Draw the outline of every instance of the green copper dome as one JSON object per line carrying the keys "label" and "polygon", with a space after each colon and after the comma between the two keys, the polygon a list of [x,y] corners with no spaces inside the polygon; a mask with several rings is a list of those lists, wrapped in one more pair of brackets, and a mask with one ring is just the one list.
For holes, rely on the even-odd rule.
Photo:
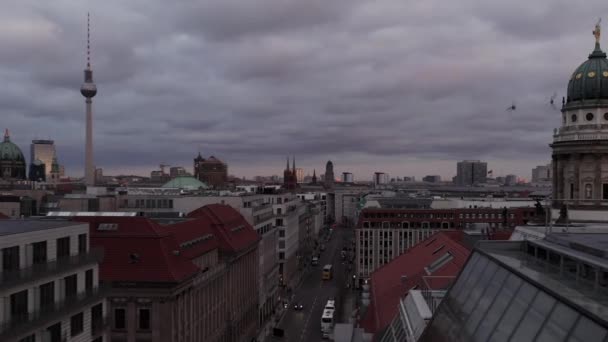
{"label": "green copper dome", "polygon": [[597,100],[604,99],[608,100],[608,61],[606,58],[606,53],[600,49],[599,43],[596,43],[594,51],[589,56],[588,60],[583,63],[574,71],[568,84],[567,102],[586,100]]}
{"label": "green copper dome", "polygon": [[0,145],[0,160],[5,161],[18,161],[25,162],[25,159],[21,151],[18,146],[11,142],[7,131],[5,134],[4,141]]}

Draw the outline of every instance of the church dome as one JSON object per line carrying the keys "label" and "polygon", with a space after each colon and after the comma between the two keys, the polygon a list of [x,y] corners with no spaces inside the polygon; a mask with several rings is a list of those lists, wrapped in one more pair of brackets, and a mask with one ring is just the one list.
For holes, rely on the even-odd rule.
{"label": "church dome", "polygon": [[606,58],[606,53],[601,50],[598,42],[596,42],[595,48],[586,61],[579,66],[573,73],[568,83],[567,102],[587,100],[608,100],[608,61]]}
{"label": "church dome", "polygon": [[10,137],[7,130],[5,134],[4,141],[0,145],[0,161],[15,161],[26,162],[22,152],[19,147],[10,141]]}

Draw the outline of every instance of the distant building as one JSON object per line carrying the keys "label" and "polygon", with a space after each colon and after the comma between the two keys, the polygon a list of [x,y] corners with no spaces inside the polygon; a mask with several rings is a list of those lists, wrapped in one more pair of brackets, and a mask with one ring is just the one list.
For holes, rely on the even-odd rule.
{"label": "distant building", "polygon": [[194,159],[194,174],[196,178],[210,186],[217,188],[225,186],[228,179],[228,168],[227,164],[213,156],[209,157],[208,159],[204,159],[200,154]]}
{"label": "distant building", "polygon": [[103,169],[101,168],[96,168],[95,171],[95,183],[98,184],[103,183]]}
{"label": "distant building", "polygon": [[9,131],[7,129],[5,132],[4,141],[0,145],[0,176],[2,179],[15,180],[26,180],[26,168],[25,159],[19,147],[10,141]]}
{"label": "distant building", "polygon": [[404,176],[402,180],[402,181],[407,182],[415,182],[415,177],[413,176]]}
{"label": "distant building", "polygon": [[189,175],[188,174],[184,167],[178,166],[176,167],[171,167],[169,170],[169,176],[172,178],[180,177]]}
{"label": "distant building", "polygon": [[108,313],[105,302],[105,292],[99,287],[99,263],[103,257],[102,250],[89,248],[89,224],[61,220],[0,220],[0,248],[3,257],[0,286],[0,341],[105,341],[105,323]]}
{"label": "distant building", "polygon": [[532,170],[532,182],[535,183],[546,182],[550,182],[552,178],[551,171],[552,169],[551,164],[547,164],[549,165],[542,165],[538,166],[533,169]]}
{"label": "distant building", "polygon": [[304,181],[304,169],[302,168],[296,168],[295,171],[296,179],[297,183],[303,183]]}
{"label": "distant building", "polygon": [[55,146],[53,140],[33,140],[30,146],[30,165],[35,163],[37,159],[38,160],[45,165],[45,171],[46,173],[44,179],[50,179],[49,175],[51,171],[51,167],[53,162],[53,159],[56,158],[56,151]]}
{"label": "distant building", "polygon": [[35,160],[34,162],[30,164],[28,178],[31,181],[44,182],[46,179],[45,164],[39,160]]}
{"label": "distant building", "polygon": [[342,182],[347,183],[352,183],[354,182],[354,178],[352,173],[348,172],[343,172],[342,175]]}
{"label": "distant building", "polygon": [[511,186],[517,184],[517,176],[513,174],[510,174],[505,176],[505,180],[504,184],[508,186]]}
{"label": "distant building", "polygon": [[375,172],[373,176],[373,180],[374,186],[377,186],[387,184],[389,183],[389,175],[385,173],[381,172]]}
{"label": "distant building", "polygon": [[298,187],[298,183],[295,164],[295,156],[293,159],[293,165],[292,169],[290,169],[289,164],[289,158],[287,158],[287,161],[286,168],[284,171],[283,184],[283,188],[287,190],[293,191],[294,190]]}
{"label": "distant building", "polygon": [[465,160],[457,163],[457,174],[454,178],[454,183],[458,185],[470,185],[481,184],[486,183],[488,171],[486,162],[482,162],[478,160]]}
{"label": "distant building", "polygon": [[422,179],[424,182],[437,183],[441,182],[441,177],[438,175],[428,175],[424,177]]}
{"label": "distant building", "polygon": [[332,189],[334,186],[335,178],[334,174],[333,163],[329,160],[326,164],[326,168],[324,176],[324,185],[326,189]]}

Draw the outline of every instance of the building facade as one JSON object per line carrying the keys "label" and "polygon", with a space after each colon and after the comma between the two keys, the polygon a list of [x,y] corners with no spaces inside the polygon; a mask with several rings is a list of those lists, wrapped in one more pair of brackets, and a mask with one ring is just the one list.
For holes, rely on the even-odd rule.
{"label": "building facade", "polygon": [[532,170],[532,182],[535,183],[550,182],[552,178],[552,168],[551,164],[547,165],[542,165],[538,166],[533,169]]}
{"label": "building facade", "polygon": [[7,180],[26,180],[26,165],[24,156],[18,146],[11,142],[9,132],[7,129],[4,136],[4,141],[0,145],[0,178]]}
{"label": "building facade", "polygon": [[369,208],[362,211],[355,231],[356,247],[356,266],[357,276],[361,279],[368,277],[375,270],[430,236],[435,233],[447,229],[466,229],[474,224],[486,224],[491,229],[513,228],[518,225],[523,225],[533,218],[535,214],[535,208],[509,208],[505,209],[479,208],[444,209],[375,209]]}
{"label": "building facade", "polygon": [[45,179],[50,178],[50,173],[54,158],[56,158],[56,151],[55,146],[53,140],[33,140],[30,146],[30,164],[34,164],[38,159],[45,167]]}
{"label": "building facade", "polygon": [[486,183],[488,171],[486,162],[482,162],[478,160],[465,160],[457,163],[457,174],[454,178],[454,183],[458,185],[469,186]]}
{"label": "building facade", "polygon": [[214,188],[221,188],[225,186],[228,180],[228,168],[227,164],[213,156],[209,157],[208,159],[204,159],[200,154],[194,159],[194,177]]}
{"label": "building facade", "polygon": [[331,189],[334,187],[335,177],[334,173],[333,164],[330,160],[326,164],[326,168],[324,176],[324,187],[327,189]]}
{"label": "building facade", "polygon": [[105,248],[105,256],[100,268],[100,279],[111,287],[108,297],[110,317],[110,329],[111,341],[135,342],[140,341],[160,342],[175,341],[249,341],[257,335],[258,323],[258,289],[259,255],[257,250],[259,238],[251,226],[238,212],[226,205],[210,205],[196,211],[191,219],[174,221],[163,224],[141,217],[81,217],[77,219],[89,222],[93,245]]}
{"label": "building facade", "polygon": [[426,175],[428,176],[424,176],[422,180],[425,182],[433,183],[437,183],[441,182],[441,176],[437,175]]}
{"label": "building facade", "polygon": [[0,340],[32,342],[43,341],[55,342],[74,341],[89,341],[100,342],[104,341],[106,316],[105,293],[99,285],[98,264],[103,256],[101,249],[90,249],[88,224],[59,220],[0,220],[0,255],[2,267],[0,271]]}
{"label": "building facade", "polygon": [[353,183],[354,181],[354,177],[352,173],[348,172],[343,172],[342,175],[342,182],[345,183]]}

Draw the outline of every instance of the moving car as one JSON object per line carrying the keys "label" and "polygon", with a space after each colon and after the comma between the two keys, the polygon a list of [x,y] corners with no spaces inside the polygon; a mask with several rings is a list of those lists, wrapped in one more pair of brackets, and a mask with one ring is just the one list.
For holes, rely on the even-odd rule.
{"label": "moving car", "polygon": [[311,264],[311,265],[316,266],[319,264],[319,258],[315,256],[316,257],[312,257]]}
{"label": "moving car", "polygon": [[295,311],[299,311],[303,310],[303,304],[296,302],[293,304],[293,308]]}

